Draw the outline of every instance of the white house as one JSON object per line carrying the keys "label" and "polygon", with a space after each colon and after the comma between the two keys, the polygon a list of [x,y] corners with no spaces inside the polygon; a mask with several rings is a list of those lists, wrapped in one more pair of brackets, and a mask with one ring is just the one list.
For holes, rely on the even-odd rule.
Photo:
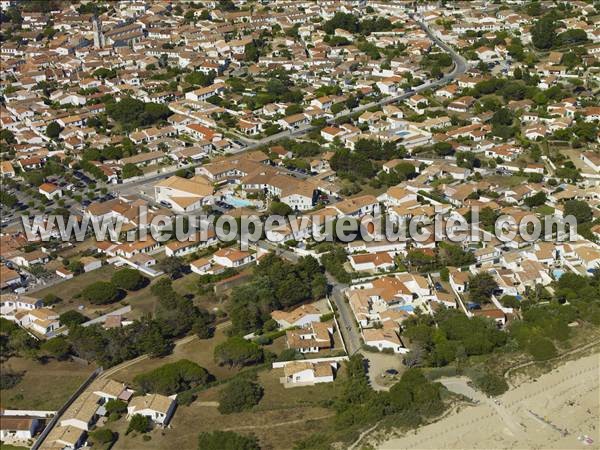
{"label": "white house", "polygon": [[60,187],[51,183],[44,183],[40,185],[38,190],[40,194],[44,195],[48,200],[53,200],[54,198],[58,198],[62,197],[62,191]]}
{"label": "white house", "polygon": [[176,176],[173,176],[161,181],[154,186],[155,192],[155,200],[177,212],[189,212],[200,208],[204,205],[212,202],[213,187],[211,183],[202,176],[195,176],[189,179]]}
{"label": "white house", "polygon": [[311,304],[305,304],[289,312],[277,310],[272,312],[271,316],[278,324],[280,328],[303,327],[313,322],[319,321],[321,314],[317,308],[317,307]]}
{"label": "white house", "polygon": [[363,338],[365,345],[382,350],[391,349],[395,353],[408,353],[409,350],[405,347],[403,345],[395,331],[391,329],[379,328],[381,329],[373,328],[362,329]]}
{"label": "white house", "polygon": [[238,250],[234,248],[223,248],[214,253],[213,258],[213,262],[227,268],[233,268],[240,267],[255,261],[256,259],[256,255],[245,251]]}
{"label": "white house", "polygon": [[134,415],[138,414],[149,418],[154,423],[165,427],[169,422],[175,409],[176,402],[173,398],[164,396],[159,394],[147,394],[143,396],[134,397],[130,402],[127,408],[128,416],[129,420]]}
{"label": "white house", "polygon": [[395,266],[394,259],[386,252],[377,252],[379,253],[353,254],[348,257],[350,264],[355,271],[366,271],[385,270],[393,268]]}
{"label": "white house", "polygon": [[40,422],[39,418],[26,416],[10,416],[0,415],[0,441],[8,443],[18,441],[27,441],[33,438],[40,426]]}
{"label": "white house", "polygon": [[285,365],[284,370],[284,377],[281,379],[282,383],[288,387],[313,385],[315,384],[333,382],[337,368],[337,362],[322,361],[314,363],[307,361],[294,361]]}

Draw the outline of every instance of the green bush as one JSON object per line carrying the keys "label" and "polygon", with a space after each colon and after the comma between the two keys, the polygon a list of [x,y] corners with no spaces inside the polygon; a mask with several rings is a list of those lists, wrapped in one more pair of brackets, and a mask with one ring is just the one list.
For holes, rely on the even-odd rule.
{"label": "green bush", "polygon": [[94,304],[99,304],[99,305],[112,303],[116,301],[121,297],[121,293],[113,283],[104,281],[98,281],[87,286],[81,293],[82,297]]}
{"label": "green bush", "polygon": [[127,403],[121,400],[117,399],[112,399],[107,402],[106,401],[105,408],[106,410],[109,415],[114,413],[115,414],[123,414],[127,412]]}
{"label": "green bush", "polygon": [[139,387],[141,391],[145,393],[149,392],[158,393],[165,395],[170,395],[187,390],[191,388],[207,384],[210,378],[209,373],[203,368],[197,364],[184,358],[174,363],[166,364],[151,371],[140,374],[135,377],[134,381]]}
{"label": "green bush", "polygon": [[195,401],[197,397],[195,393],[190,390],[179,393],[177,396],[177,403],[180,405],[188,406]]}
{"label": "green bush", "polygon": [[254,364],[263,361],[263,350],[254,342],[248,341],[238,335],[230,338],[226,341],[216,346],[214,352],[215,361],[221,365],[226,364],[230,366],[241,366]]}
{"label": "green bush", "polygon": [[136,414],[131,417],[128,427],[126,431],[126,435],[133,431],[141,433],[145,433],[150,430],[150,422],[148,417],[138,414]]}
{"label": "green bush", "polygon": [[115,434],[110,429],[106,428],[99,428],[89,433],[90,438],[97,443],[102,444],[106,444],[115,441]]}
{"label": "green bush", "polygon": [[554,358],[557,354],[556,349],[552,341],[546,338],[540,337],[534,337],[529,341],[528,348],[529,353],[533,356],[536,361],[543,361]]}
{"label": "green bush", "polygon": [[112,283],[117,287],[129,291],[134,291],[139,289],[143,287],[146,283],[147,279],[141,275],[139,271],[129,268],[124,268],[114,273],[111,279]]}
{"label": "green bush", "polygon": [[508,390],[508,385],[504,378],[495,374],[487,373],[475,380],[475,384],[485,393],[490,396],[497,396],[502,394]]}
{"label": "green bush", "polygon": [[234,378],[220,391],[219,400],[219,411],[224,414],[242,411],[251,408],[259,402],[263,394],[263,390],[260,385],[244,378]]}

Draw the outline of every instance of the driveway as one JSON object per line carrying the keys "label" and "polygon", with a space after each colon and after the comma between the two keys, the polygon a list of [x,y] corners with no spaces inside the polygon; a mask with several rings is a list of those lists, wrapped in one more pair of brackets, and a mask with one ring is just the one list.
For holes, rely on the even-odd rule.
{"label": "driveway", "polygon": [[[362,354],[368,361],[368,376],[372,388],[377,391],[388,391],[392,385],[399,381],[401,375],[405,369],[405,367],[402,363],[401,356],[399,355],[363,351]],[[393,376],[389,375],[383,376],[385,371],[389,369],[394,369],[398,371],[398,375]]]}

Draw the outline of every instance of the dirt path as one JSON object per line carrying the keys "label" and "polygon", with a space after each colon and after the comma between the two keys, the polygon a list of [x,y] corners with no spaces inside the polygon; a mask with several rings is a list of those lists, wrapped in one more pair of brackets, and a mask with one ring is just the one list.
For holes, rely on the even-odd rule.
{"label": "dirt path", "polygon": [[[296,424],[301,423],[305,423],[308,419],[295,419],[297,420],[286,421],[277,423],[273,423],[261,425],[251,425],[225,428],[221,431],[234,431],[245,430],[262,429]],[[328,414],[316,417],[309,419],[312,421],[321,420],[332,417],[336,414],[334,413],[328,413]]]}

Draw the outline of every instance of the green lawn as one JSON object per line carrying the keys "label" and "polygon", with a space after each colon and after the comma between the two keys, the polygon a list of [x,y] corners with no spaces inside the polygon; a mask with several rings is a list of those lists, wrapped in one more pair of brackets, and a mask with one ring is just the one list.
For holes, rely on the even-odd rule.
{"label": "green lawn", "polygon": [[28,450],[28,447],[16,446],[10,444],[6,444],[0,441],[0,450]]}
{"label": "green lawn", "polygon": [[493,185],[496,184],[502,187],[514,187],[519,185],[527,181],[527,177],[523,177],[515,175],[506,176],[498,175],[491,175],[485,177],[485,181]]}
{"label": "green lawn", "polygon": [[535,213],[536,213],[543,216],[551,215],[553,214],[555,210],[551,206],[545,205],[543,205],[536,208],[535,209]]}

